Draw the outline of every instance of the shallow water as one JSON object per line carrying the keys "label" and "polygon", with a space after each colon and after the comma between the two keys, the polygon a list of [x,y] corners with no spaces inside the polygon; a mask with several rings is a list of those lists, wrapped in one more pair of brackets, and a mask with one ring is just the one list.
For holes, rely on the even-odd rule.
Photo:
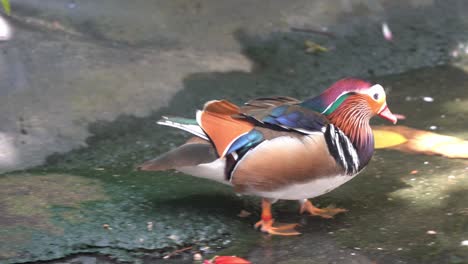
{"label": "shallow water", "polygon": [[[302,236],[291,239],[265,237],[249,255],[255,263],[463,263],[468,261],[468,249],[461,244],[468,239],[468,224],[466,216],[466,202],[468,198],[468,160],[452,160],[440,157],[406,154],[391,150],[378,150],[368,168],[355,179],[336,190],[316,200],[323,206],[332,203],[351,211],[332,220],[325,220],[308,217],[299,218],[303,222]],[[438,126],[435,132],[467,138],[468,119],[467,108],[456,107],[468,99],[468,78],[465,72],[451,67],[436,67],[378,79],[384,86],[391,89],[388,100],[390,108],[395,112],[406,115],[407,119],[399,123],[411,127],[428,130],[430,126]],[[422,97],[434,97],[434,102],[425,102]]]}
{"label": "shallow water", "polygon": [[[39,239],[55,254],[84,252],[108,254],[122,261],[140,259],[151,264],[164,255],[167,249],[195,245],[194,252],[241,255],[256,263],[463,263],[468,260],[467,248],[461,244],[468,239],[467,211],[466,202],[468,198],[468,160],[452,160],[441,157],[405,154],[391,150],[378,150],[369,167],[355,179],[327,195],[314,199],[321,206],[332,204],[351,210],[331,220],[299,215],[297,202],[278,202],[273,208],[278,220],[284,222],[300,222],[302,235],[297,237],[272,237],[253,230],[252,225],[259,216],[258,198],[236,197],[229,188],[211,182],[173,173],[136,173],[123,168],[136,164],[137,157],[129,157],[123,152],[108,153],[108,149],[119,141],[115,138],[99,143],[100,148],[91,152],[85,149],[50,161],[47,167],[31,171],[27,174],[17,173],[1,178],[2,184],[8,185],[9,195],[2,195],[7,215],[3,220],[13,219],[18,224],[2,230],[4,237],[17,240],[18,244],[2,245],[3,253],[28,251],[31,257],[42,256],[41,249],[33,241]],[[434,125],[440,133],[467,138],[467,116],[459,106],[467,101],[468,75],[460,69],[449,66],[417,70],[378,79],[390,90],[388,101],[392,111],[408,116],[403,125],[424,129]],[[181,133],[169,129],[156,137],[172,138],[160,146],[167,148],[180,141]],[[175,259],[175,263],[191,263],[189,253]],[[253,212],[252,216],[243,219],[236,216],[243,209]],[[93,170],[83,170],[82,165],[95,163]],[[422,96],[434,97],[434,102],[423,102]],[[22,221],[28,223],[28,228],[19,229]],[[13,195],[18,203],[5,198]],[[153,230],[148,230],[148,222],[152,222]],[[22,244],[32,237],[31,244]],[[418,99],[405,100],[407,96]],[[110,229],[102,227],[109,224]]]}

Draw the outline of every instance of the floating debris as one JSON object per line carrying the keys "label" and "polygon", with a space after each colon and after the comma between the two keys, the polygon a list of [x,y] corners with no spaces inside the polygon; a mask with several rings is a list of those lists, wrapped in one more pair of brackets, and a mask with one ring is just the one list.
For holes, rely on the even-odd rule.
{"label": "floating debris", "polygon": [[431,130],[436,130],[437,128],[437,126],[433,125],[428,128]]}
{"label": "floating debris", "polygon": [[307,33],[323,35],[328,37],[335,38],[335,35],[331,32],[328,31],[328,28],[324,27],[320,28],[322,29],[303,28],[291,27],[290,30],[294,32]]}
{"label": "floating debris", "polygon": [[414,175],[418,173],[420,171],[416,170],[413,170],[409,173],[412,175]]}
{"label": "floating debris", "polygon": [[238,217],[245,218],[251,215],[251,213],[245,210],[241,210],[239,214],[238,213]]}
{"label": "floating debris", "polygon": [[436,231],[432,230],[428,230],[426,233],[430,235],[435,235],[438,233]]}
{"label": "floating debris", "polygon": [[308,40],[307,39],[304,43],[306,47],[306,50],[304,50],[308,53],[313,53],[328,52],[329,50],[329,49],[318,44],[312,41]]}
{"label": "floating debris", "polygon": [[205,247],[201,247],[200,250],[204,252],[206,252],[210,250],[210,247],[208,246],[203,246]]}
{"label": "floating debris", "polygon": [[170,239],[173,240],[179,240],[179,236],[173,234],[167,237]]}
{"label": "floating debris", "polygon": [[191,249],[192,249],[192,246],[190,246],[188,247],[176,250],[164,256],[163,259],[168,259],[173,256],[175,255]]}
{"label": "floating debris", "polygon": [[199,253],[195,253],[193,256],[193,260],[196,261],[201,261],[202,259],[202,255]]}
{"label": "floating debris", "polygon": [[12,33],[11,27],[4,17],[3,19],[3,17],[0,14],[0,41],[6,41],[11,39]]}
{"label": "floating debris", "polygon": [[153,222],[147,222],[147,229],[148,231],[152,231],[153,229]]}
{"label": "floating debris", "polygon": [[393,35],[387,23],[385,22],[383,22],[382,25],[382,33],[384,37],[387,41],[392,41],[393,39]]}
{"label": "floating debris", "polygon": [[102,227],[107,230],[112,230],[112,229],[109,224],[103,224]]}
{"label": "floating debris", "polygon": [[434,98],[426,96],[425,96],[421,98],[424,100],[422,101],[429,102],[434,102]]}

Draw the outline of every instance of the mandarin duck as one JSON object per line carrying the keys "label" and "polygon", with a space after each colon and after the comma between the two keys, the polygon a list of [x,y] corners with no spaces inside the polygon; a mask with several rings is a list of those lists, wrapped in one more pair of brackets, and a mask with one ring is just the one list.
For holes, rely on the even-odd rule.
{"label": "mandarin duck", "polygon": [[300,234],[293,228],[297,225],[274,225],[270,206],[279,199],[300,201],[301,213],[305,212],[326,218],[332,218],[335,214],[347,211],[341,208],[316,208],[308,199],[322,195],[329,192],[350,180],[366,167],[372,157],[374,149],[374,140],[369,121],[375,114],[396,124],[397,119],[387,107],[385,91],[382,86],[357,79],[349,78],[338,81],[319,95],[302,101],[289,97],[278,97],[260,98],[249,101],[240,107],[226,100],[207,101],[203,109],[196,112],[196,119],[172,117],[164,117],[157,124],[178,128],[195,135],[183,145],[139,166],[139,170],[154,171],[174,169],[187,174],[212,180],[232,186],[237,193],[263,197],[261,219],[254,225],[263,232],[279,235],[295,235]]}

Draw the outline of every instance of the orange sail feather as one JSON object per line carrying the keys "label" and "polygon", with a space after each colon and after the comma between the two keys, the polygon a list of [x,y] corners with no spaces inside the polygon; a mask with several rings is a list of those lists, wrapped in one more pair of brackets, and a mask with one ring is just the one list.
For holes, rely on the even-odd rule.
{"label": "orange sail feather", "polygon": [[211,101],[205,104],[204,110],[199,113],[198,121],[200,126],[209,137],[213,143],[219,156],[223,157],[233,142],[241,136],[250,131],[254,128],[254,125],[246,120],[232,117],[235,115],[240,115],[239,107],[225,100],[220,101]]}

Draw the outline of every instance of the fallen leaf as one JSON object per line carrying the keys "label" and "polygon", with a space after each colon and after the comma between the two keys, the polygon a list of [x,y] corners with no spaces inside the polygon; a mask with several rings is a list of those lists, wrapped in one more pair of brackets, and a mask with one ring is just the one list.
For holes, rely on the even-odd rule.
{"label": "fallen leaf", "polygon": [[308,40],[307,39],[304,43],[306,47],[306,50],[304,50],[308,53],[328,52],[329,50],[327,48],[320,45],[312,41]]}

